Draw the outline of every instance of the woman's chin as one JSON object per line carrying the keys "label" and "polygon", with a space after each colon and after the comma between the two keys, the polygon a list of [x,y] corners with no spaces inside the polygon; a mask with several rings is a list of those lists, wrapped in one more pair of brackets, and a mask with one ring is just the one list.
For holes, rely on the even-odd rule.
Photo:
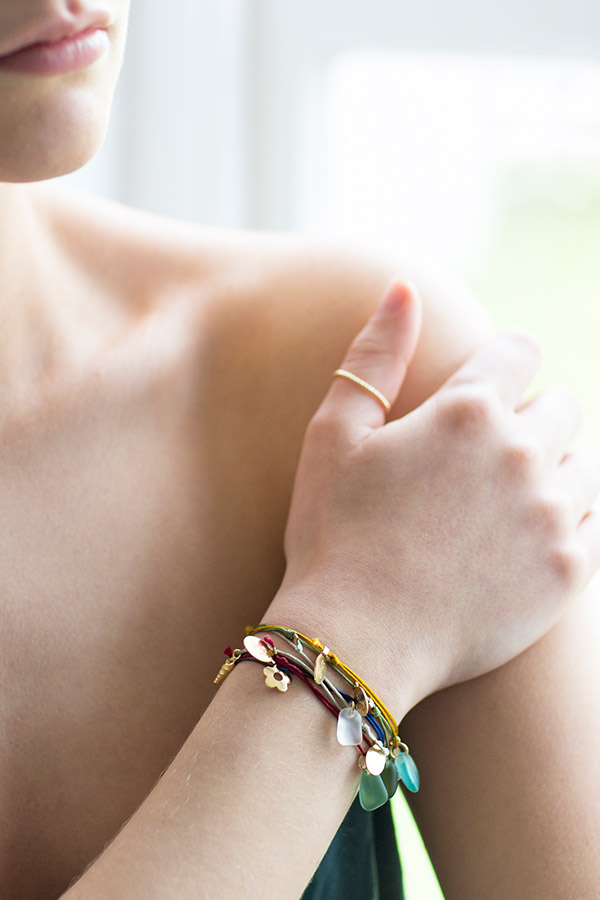
{"label": "woman's chin", "polygon": [[31,182],[49,179],[70,173],[82,167],[93,157],[104,139],[111,102],[101,103],[98,97],[86,98],[81,96],[66,102],[62,97],[60,103],[36,104],[28,116],[24,115],[22,106],[17,121],[7,121],[2,112],[2,102],[0,97],[0,182]]}
{"label": "woman's chin", "polygon": [[88,141],[86,148],[78,148],[70,147],[66,153],[44,151],[37,156],[30,152],[18,160],[0,158],[0,183],[30,183],[48,180],[72,173],[84,166],[93,157],[101,142],[101,141],[90,146]]}

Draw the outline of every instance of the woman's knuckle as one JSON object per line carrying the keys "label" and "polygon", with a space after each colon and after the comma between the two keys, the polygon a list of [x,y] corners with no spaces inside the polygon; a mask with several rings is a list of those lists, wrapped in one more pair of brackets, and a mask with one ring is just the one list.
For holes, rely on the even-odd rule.
{"label": "woman's knuckle", "polygon": [[584,576],[586,563],[585,559],[585,555],[582,548],[574,544],[558,547],[553,549],[550,555],[550,564],[554,575],[561,583],[567,587],[573,587],[581,582]]}
{"label": "woman's knuckle", "polygon": [[537,508],[537,518],[544,534],[562,536],[568,528],[570,515],[569,504],[564,496],[557,494],[555,495],[547,495],[538,501]]}
{"label": "woman's knuckle", "polygon": [[543,454],[541,445],[534,437],[529,437],[514,441],[506,445],[504,451],[504,457],[506,466],[513,476],[521,480],[530,478],[538,473],[542,464]]}
{"label": "woman's knuckle", "polygon": [[342,425],[342,416],[330,409],[319,409],[312,417],[309,422],[306,432],[307,438],[316,443],[328,443],[340,432]]}
{"label": "woman's knuckle", "polygon": [[482,387],[460,385],[449,388],[441,394],[438,408],[440,417],[445,424],[458,430],[480,430],[487,429],[495,418],[497,405],[492,392]]}

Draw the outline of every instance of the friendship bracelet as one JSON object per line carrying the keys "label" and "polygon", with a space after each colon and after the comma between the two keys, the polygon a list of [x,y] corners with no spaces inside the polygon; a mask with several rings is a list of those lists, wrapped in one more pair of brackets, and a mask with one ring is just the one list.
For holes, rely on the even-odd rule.
{"label": "friendship bracelet", "polygon": [[[264,668],[265,682],[268,687],[276,688],[283,692],[287,691],[291,678],[287,676],[287,672],[298,677],[306,684],[329,711],[337,718],[340,711],[339,707],[329,698],[324,693],[312,680],[309,671],[304,671],[284,654],[275,652],[271,659],[273,665]],[[230,657],[234,666],[243,661],[251,661],[263,664],[265,660],[253,655],[247,651],[231,651],[231,648],[226,648],[225,653],[231,652]],[[377,741],[377,736],[372,734],[368,736],[372,744]],[[366,755],[367,751],[357,744],[360,754]],[[218,675],[216,681],[221,679]],[[228,671],[232,670],[228,666]]]}
{"label": "friendship bracelet", "polygon": [[[340,692],[329,682],[325,681],[318,687],[312,678],[312,669],[296,658],[281,651],[274,650],[271,661],[281,671],[290,672],[301,679],[337,718],[340,711],[352,702],[352,698]],[[377,742],[385,743],[385,736],[380,725],[369,715],[364,726],[367,737],[373,744]],[[266,682],[269,687],[277,687],[282,691],[287,690],[287,684],[285,679],[278,678],[276,670],[271,666],[262,670],[266,676]],[[226,648],[226,652],[232,659],[234,664],[250,659],[264,663],[265,659],[254,656],[246,651],[235,651],[235,657],[231,648]],[[328,696],[325,696],[323,691],[318,688],[325,689]],[[221,680],[218,676],[214,681]]]}
{"label": "friendship bracelet", "polygon": [[[244,643],[245,650],[226,648],[225,652],[228,657],[214,681],[218,683],[240,662],[250,660],[267,664],[263,669],[266,686],[285,693],[294,675],[302,681],[337,720],[337,736],[339,744],[356,747],[359,752],[358,762],[362,771],[359,792],[360,805],[367,810],[373,810],[386,803],[394,794],[400,781],[412,792],[419,790],[419,774],[408,748],[399,738],[397,725],[388,710],[368,685],[317,639],[311,639],[294,630],[280,626],[261,625],[256,628],[248,627]],[[354,697],[336,688],[326,675],[328,665],[354,689]],[[300,658],[275,646],[273,639],[267,632],[280,636],[304,658]],[[305,648],[317,656],[313,665],[304,652]]]}
{"label": "friendship bracelet", "polygon": [[[272,626],[264,624],[255,628],[248,626],[246,630],[247,635],[253,635],[259,632],[269,631],[280,634],[301,653],[303,644],[314,653],[320,651],[314,665],[314,678],[316,683],[323,679],[327,664],[331,665],[349,684],[362,687],[373,705],[373,712],[379,714],[391,730],[392,741],[388,749],[390,756],[395,762],[400,779],[411,792],[419,791],[420,779],[418,769],[411,755],[408,746],[398,737],[398,728],[390,712],[373,690],[351,669],[317,639],[311,639],[297,631],[284,626]],[[356,707],[361,716],[370,711],[357,701]],[[365,779],[361,779],[361,789]]]}
{"label": "friendship bracelet", "polygon": [[[323,678],[320,686],[324,688],[337,700],[338,710],[351,706],[354,702],[356,706],[356,697],[352,697],[342,691],[338,690],[327,678]],[[382,744],[386,744],[386,737],[384,727],[387,723],[382,719],[383,724],[372,714],[377,711],[374,707],[363,716],[375,733],[376,737],[372,740],[379,740]],[[303,651],[299,651],[305,659],[300,659],[296,656],[278,651],[281,654],[288,660],[291,658],[296,664],[302,667],[306,674],[312,678],[314,670],[314,666],[309,664],[309,662]],[[287,642],[296,649],[298,646],[284,637]]]}
{"label": "friendship bracelet", "polygon": [[[272,658],[276,665],[282,668],[289,668],[303,680],[319,696],[319,687],[326,690],[329,696],[333,699],[335,714],[338,718],[340,712],[355,703],[354,698],[338,690],[328,679],[324,679],[318,688],[313,679],[313,668],[297,657],[276,649]],[[368,728],[367,735],[372,743],[379,741],[383,746],[386,742],[384,731],[382,727],[373,716],[370,711],[365,717],[366,721],[363,725],[363,731]],[[302,671],[296,671],[297,667]]]}
{"label": "friendship bracelet", "polygon": [[[363,771],[359,793],[360,801],[364,808],[372,809],[386,802],[384,787],[387,791],[387,799],[391,798],[396,791],[399,778],[412,787],[416,786],[414,779],[415,773],[418,779],[418,772],[406,745],[398,741],[392,732],[391,742],[370,738],[373,744],[365,754],[359,746],[363,757],[358,759]],[[343,745],[358,745],[365,727],[356,706],[355,700],[347,696],[351,705],[339,711],[337,733],[338,741]],[[265,659],[274,651],[274,644],[271,638],[264,637],[262,641],[247,635],[244,644],[249,651],[258,655],[266,654]],[[297,649],[300,638],[296,635],[296,640],[287,640]],[[413,778],[409,780],[407,776],[407,766],[411,770]],[[395,762],[400,753],[399,744],[403,755]],[[320,677],[325,680],[322,671]]]}
{"label": "friendship bracelet", "polygon": [[[339,711],[335,704],[320,691],[311,684],[305,673],[291,665],[281,665],[281,658],[278,662],[281,668],[291,672],[305,682],[313,691],[318,698],[323,704],[333,715],[337,717]],[[266,678],[266,684],[270,687],[274,686],[283,691],[287,690],[287,684],[291,679],[286,680],[276,679],[276,673],[274,670],[273,674],[269,673]],[[236,665],[241,662],[250,660],[259,663],[263,662],[247,652],[241,654],[236,661]]]}
{"label": "friendship bracelet", "polygon": [[327,663],[331,665],[350,681],[359,684],[388,721],[398,747],[402,744],[398,735],[398,727],[392,715],[384,704],[366,683],[347,666],[342,663],[332,652],[317,639],[311,639],[296,631],[282,626],[273,626],[264,624],[255,628],[248,626],[245,633],[252,635],[263,631],[284,633],[293,639],[295,638],[319,654],[315,662],[315,678],[317,682]]}
{"label": "friendship bracelet", "polygon": [[[393,738],[389,724],[381,714],[378,708],[373,705],[368,709],[369,704],[365,704],[364,699],[356,696],[350,697],[342,692],[334,688],[335,693],[342,699],[347,700],[346,704],[339,705],[347,705],[354,701],[357,706],[365,707],[358,711],[366,713],[366,717],[371,723],[376,730],[382,742],[385,742],[385,737],[384,730],[387,730]],[[314,675],[314,663],[311,664],[303,649],[303,645],[296,634],[296,641],[290,639],[283,629],[277,632],[282,638],[299,653],[310,667],[310,672]],[[354,688],[360,688],[357,682],[352,682],[344,673],[339,673],[344,680]],[[323,678],[322,684],[333,687],[327,678]]]}

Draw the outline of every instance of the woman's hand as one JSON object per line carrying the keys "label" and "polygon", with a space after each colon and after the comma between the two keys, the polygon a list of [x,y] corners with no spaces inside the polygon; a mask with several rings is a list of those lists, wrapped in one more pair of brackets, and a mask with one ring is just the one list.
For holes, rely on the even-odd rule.
{"label": "woman's hand", "polygon": [[[310,628],[360,673],[364,664],[380,696],[401,682],[403,702],[410,707],[433,691],[484,673],[510,660],[547,631],[600,563],[600,518],[588,510],[600,487],[600,470],[594,457],[583,452],[564,455],[581,416],[576,402],[565,389],[548,390],[523,405],[522,396],[540,363],[540,347],[530,335],[512,330],[485,343],[423,406],[387,425],[383,408],[372,394],[344,379],[336,378],[308,428],[297,473],[285,539],[286,575],[272,609],[290,620],[287,625]],[[376,387],[393,402],[398,394],[419,335],[421,307],[415,288],[393,281],[374,315],[352,345],[343,366]]]}

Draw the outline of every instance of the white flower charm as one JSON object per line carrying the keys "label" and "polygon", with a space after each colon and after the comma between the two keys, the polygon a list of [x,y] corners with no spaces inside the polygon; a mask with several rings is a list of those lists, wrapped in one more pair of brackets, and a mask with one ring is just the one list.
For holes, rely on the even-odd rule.
{"label": "white flower charm", "polygon": [[287,691],[291,679],[274,665],[263,668],[263,672],[265,676],[265,682],[268,687],[277,689],[282,692]]}

